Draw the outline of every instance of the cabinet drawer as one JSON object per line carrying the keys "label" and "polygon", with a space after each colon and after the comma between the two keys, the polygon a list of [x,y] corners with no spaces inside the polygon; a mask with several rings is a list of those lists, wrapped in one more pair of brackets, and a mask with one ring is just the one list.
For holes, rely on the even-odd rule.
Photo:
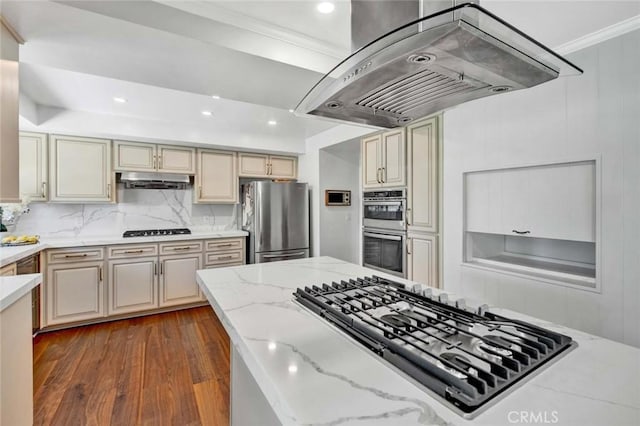
{"label": "cabinet drawer", "polygon": [[77,248],[61,249],[49,250],[47,253],[47,262],[50,264],[68,262],[93,261],[104,259],[104,247],[98,247],[96,248]]}
{"label": "cabinet drawer", "polygon": [[108,258],[127,258],[147,256],[156,256],[158,253],[158,244],[152,244],[150,245],[121,245],[108,247]]}
{"label": "cabinet drawer", "polygon": [[211,269],[225,267],[237,266],[241,266],[245,264],[242,262],[235,262],[233,263],[217,264],[205,265],[204,269]]}
{"label": "cabinet drawer", "polygon": [[243,238],[238,238],[236,239],[220,239],[210,240],[206,241],[206,245],[205,252],[216,251],[226,251],[242,249],[243,247]]}
{"label": "cabinet drawer", "polygon": [[234,250],[236,251],[222,252],[213,252],[205,254],[205,265],[222,265],[226,266],[230,264],[243,264],[243,254],[242,250]]}
{"label": "cabinet drawer", "polygon": [[187,253],[192,253],[201,252],[203,248],[203,241],[187,241],[183,242],[162,243],[159,245],[160,251],[160,255],[173,255]]}

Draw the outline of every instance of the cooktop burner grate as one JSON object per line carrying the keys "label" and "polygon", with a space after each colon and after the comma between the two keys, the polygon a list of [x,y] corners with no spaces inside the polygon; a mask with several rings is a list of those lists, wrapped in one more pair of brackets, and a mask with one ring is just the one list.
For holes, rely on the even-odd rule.
{"label": "cooktop burner grate", "polygon": [[450,305],[443,294],[437,301],[430,291],[410,291],[397,282],[374,276],[297,289],[294,295],[296,300],[316,314],[332,323],[350,336],[453,405],[467,417],[472,417],[484,405],[518,381],[572,346],[571,338],[522,321],[490,313],[483,307],[476,313],[465,309],[461,300],[454,306]]}
{"label": "cooktop burner grate", "polygon": [[187,235],[192,233],[188,228],[176,228],[174,229],[163,229],[141,230],[132,230],[123,232],[123,237],[126,238],[134,237],[153,236],[176,235]]}

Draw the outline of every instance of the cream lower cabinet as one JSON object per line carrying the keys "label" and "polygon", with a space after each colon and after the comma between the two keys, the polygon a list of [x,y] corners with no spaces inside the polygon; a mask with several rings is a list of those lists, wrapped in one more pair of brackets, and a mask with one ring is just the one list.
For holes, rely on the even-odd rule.
{"label": "cream lower cabinet", "polygon": [[158,308],[158,258],[154,257],[110,260],[108,264],[109,277],[108,282],[108,298],[107,315],[115,315]]}
{"label": "cream lower cabinet", "polygon": [[194,192],[194,203],[238,203],[239,199],[238,188],[237,156],[235,152],[226,151],[204,150],[198,150],[197,159],[196,188]]}
{"label": "cream lower cabinet", "polygon": [[80,203],[109,203],[115,201],[115,178],[111,168],[111,140],[51,135],[49,142],[50,196],[50,201],[55,202]]}
{"label": "cream lower cabinet", "polygon": [[160,256],[160,267],[159,306],[162,307],[178,305],[202,301],[202,296],[196,278],[196,270],[201,269],[202,261],[202,253],[186,254],[171,256]]}
{"label": "cream lower cabinet", "polygon": [[408,279],[423,284],[434,287],[439,287],[438,258],[438,248],[437,237],[433,235],[415,235],[407,237],[407,263]]}
{"label": "cream lower cabinet", "polygon": [[17,267],[16,263],[13,263],[0,268],[0,276],[12,276],[16,275],[17,271]]}
{"label": "cream lower cabinet", "polygon": [[46,303],[46,326],[68,323],[100,318],[105,316],[104,303],[104,261],[87,261],[81,262],[54,264],[47,267],[45,291]]}

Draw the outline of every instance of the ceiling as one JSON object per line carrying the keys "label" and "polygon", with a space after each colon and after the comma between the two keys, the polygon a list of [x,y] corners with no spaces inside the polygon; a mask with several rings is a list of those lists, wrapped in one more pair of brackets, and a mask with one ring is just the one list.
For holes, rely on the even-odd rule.
{"label": "ceiling", "polygon": [[[348,1],[336,1],[336,10],[330,15],[319,14],[314,0],[270,1],[266,0],[238,1],[28,1],[2,0],[2,13],[27,42],[21,48],[21,89],[36,105],[164,122],[174,121],[209,130],[219,126],[251,134],[268,132],[302,140],[336,125],[316,118],[297,117],[288,112],[321,77],[349,53],[350,37],[350,6]],[[640,13],[640,1],[505,1],[483,0],[482,5],[548,46],[555,47]],[[126,98],[127,104],[113,103],[114,95]],[[213,117],[202,117],[201,110],[212,110]],[[275,128],[265,123],[272,119],[278,122]],[[45,121],[36,124],[47,127]]]}

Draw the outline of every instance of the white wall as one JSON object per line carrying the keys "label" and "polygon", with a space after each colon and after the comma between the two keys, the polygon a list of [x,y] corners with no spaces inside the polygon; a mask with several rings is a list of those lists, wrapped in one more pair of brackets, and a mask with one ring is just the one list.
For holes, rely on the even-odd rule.
{"label": "white wall", "polygon": [[323,148],[319,154],[319,182],[320,194],[323,198],[326,189],[351,190],[351,206],[326,206],[321,200],[319,221],[322,232],[320,239],[320,255],[332,257],[358,264],[360,260],[361,235],[360,230],[361,203],[360,168],[360,138]]}
{"label": "white wall", "polygon": [[192,189],[180,190],[124,189],[122,184],[118,184],[118,204],[78,204],[30,203],[31,212],[19,216],[13,232],[17,234],[36,234],[41,236],[56,237],[108,236],[121,235],[125,230],[142,229],[178,228],[187,227],[194,232],[212,232],[223,230],[236,229],[239,205],[192,204]]}
{"label": "white wall", "polygon": [[311,256],[318,256],[320,252],[320,206],[323,201],[324,194],[320,191],[320,171],[319,167],[320,159],[319,153],[322,148],[363,136],[377,130],[371,128],[344,124],[325,131],[306,139],[305,143],[306,149],[304,155],[299,156],[299,181],[308,183],[310,190],[311,207],[310,211],[311,229],[310,237],[311,239]]}
{"label": "white wall", "polygon": [[[563,78],[535,88],[471,102],[446,112],[444,118],[444,289],[478,299],[640,347],[640,197],[640,31],[636,31],[571,54],[568,58],[585,70],[583,76]],[[602,165],[601,236],[601,294],[557,286],[537,281],[462,267],[463,211],[462,175],[464,171],[599,157]]]}

